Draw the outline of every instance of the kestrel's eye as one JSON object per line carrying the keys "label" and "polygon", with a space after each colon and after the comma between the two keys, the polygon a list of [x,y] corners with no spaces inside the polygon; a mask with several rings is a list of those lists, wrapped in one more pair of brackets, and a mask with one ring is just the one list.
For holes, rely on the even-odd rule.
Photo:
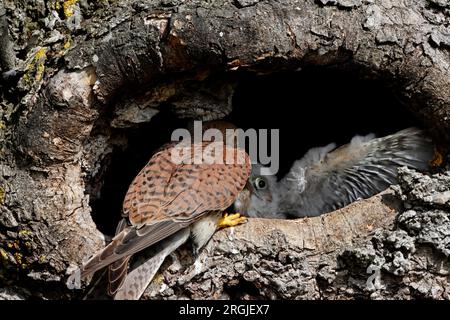
{"label": "kestrel's eye", "polygon": [[267,187],[267,183],[265,179],[261,177],[259,177],[255,179],[254,184],[256,188],[262,190],[262,189],[266,189]]}

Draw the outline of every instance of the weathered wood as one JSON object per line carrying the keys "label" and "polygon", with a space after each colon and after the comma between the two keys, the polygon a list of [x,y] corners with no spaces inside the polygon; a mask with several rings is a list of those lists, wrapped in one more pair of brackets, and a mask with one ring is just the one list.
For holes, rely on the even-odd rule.
{"label": "weathered wood", "polygon": [[[170,104],[177,116],[207,119],[223,117],[231,111],[231,97],[241,72],[262,73],[296,69],[303,66],[333,66],[364,77],[383,79],[432,131],[435,139],[445,147],[450,140],[450,32],[449,28],[450,6],[442,0],[367,1],[204,1],[112,1],[108,5],[94,1],[52,1],[31,3],[4,0],[11,44],[16,54],[16,75],[1,84],[0,119],[0,254],[2,261],[0,283],[15,287],[19,296],[67,297],[64,282],[67,268],[72,268],[104,244],[104,238],[92,220],[87,190],[98,190],[106,161],[120,141],[112,137],[113,128],[132,128],[136,123],[147,122],[166,104]],[[259,293],[251,292],[247,296],[277,297],[353,298],[359,295],[369,296],[371,291],[365,291],[367,260],[394,265],[409,261],[414,267],[404,275],[390,275],[388,289],[375,291],[374,296],[412,298],[418,296],[448,298],[448,265],[439,250],[422,244],[417,236],[428,231],[425,223],[418,228],[389,230],[395,213],[384,211],[379,196],[328,216],[297,221],[254,221],[233,230],[238,254],[232,255],[233,247],[226,240],[231,230],[219,232],[209,246],[207,270],[183,284],[174,284],[175,276],[186,271],[165,269],[164,276],[169,289],[161,293],[149,290],[149,296],[166,297],[177,296],[214,297],[232,294],[223,288],[253,283]],[[405,233],[408,243],[420,243],[416,252],[396,248],[403,245],[400,237]],[[425,259],[429,260],[434,273],[415,268]],[[448,207],[441,207],[438,216],[448,222]],[[370,227],[388,229],[372,237]],[[249,269],[254,260],[262,260],[256,272]],[[279,245],[289,247],[284,254],[278,254]],[[13,59],[1,61],[9,68]],[[384,250],[379,248],[372,242],[385,244]],[[390,235],[395,238],[389,248]],[[411,255],[400,257],[406,251]],[[3,33],[5,24],[0,22]]]}
{"label": "weathered wood", "polygon": [[[146,298],[169,298],[182,297],[199,299],[211,297],[220,298],[285,298],[290,299],[303,298],[314,299],[321,298],[319,272],[327,269],[331,272],[337,268],[337,256],[348,248],[358,246],[378,229],[390,229],[393,225],[398,204],[393,203],[389,206],[383,202],[383,198],[388,198],[393,192],[388,192],[354,204],[322,217],[293,220],[251,219],[244,225],[219,231],[194,263],[179,262],[189,256],[189,248],[177,255],[172,255],[172,262],[166,264],[166,269],[151,286],[147,291]],[[361,275],[368,278],[371,274]],[[251,288],[252,292],[246,292]]]}

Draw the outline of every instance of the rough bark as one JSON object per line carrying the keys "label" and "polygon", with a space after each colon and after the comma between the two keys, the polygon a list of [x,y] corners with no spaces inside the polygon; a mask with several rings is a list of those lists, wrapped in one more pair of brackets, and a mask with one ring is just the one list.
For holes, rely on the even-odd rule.
{"label": "rough bark", "polygon": [[[259,298],[282,299],[352,299],[356,298],[389,299],[404,299],[421,298],[450,299],[449,246],[450,225],[449,221],[450,175],[436,175],[433,179],[408,170],[401,170],[401,187],[397,186],[395,192],[389,191],[319,218],[301,219],[293,221],[253,219],[246,225],[222,231],[218,233],[195,263],[186,258],[189,254],[186,250],[173,255],[146,293],[146,298],[226,298],[255,299]],[[398,199],[402,197],[408,209],[402,209]]]}
{"label": "rough bark", "polygon": [[[9,40],[2,36],[1,43],[11,43],[16,57],[11,59],[11,49],[0,52],[3,79],[1,83],[0,120],[1,157],[0,163],[0,252],[3,266],[0,270],[0,278],[5,287],[14,287],[14,296],[71,297],[63,282],[67,272],[103,245],[105,240],[92,220],[88,197],[95,197],[108,159],[114,149],[128,142],[114,134],[115,128],[129,128],[151,119],[160,109],[170,105],[177,116],[206,119],[221,118],[231,111],[231,98],[240,74],[247,72],[262,74],[308,66],[333,66],[362,77],[379,78],[386,82],[427,126],[445,150],[450,140],[450,5],[440,0],[366,1],[355,0],[261,1],[107,1],[97,4],[93,1],[4,1],[6,23],[0,7],[0,31],[3,36],[6,24],[9,30]],[[208,260],[192,272],[171,264],[163,273],[166,291],[149,291],[148,297],[220,297],[239,293],[242,297],[317,298],[393,297],[410,298],[418,296],[449,298],[448,237],[448,189],[436,191],[439,195],[419,193],[421,184],[436,184],[436,190],[449,184],[448,174],[431,180],[406,173],[401,193],[406,201],[419,202],[419,207],[399,213],[393,226],[397,210],[388,209],[377,197],[323,217],[294,221],[252,221],[244,226],[218,233],[201,257]],[[382,267],[385,288],[366,289],[367,269],[371,265]],[[442,204],[427,200],[429,196],[442,197]],[[11,288],[0,293],[6,296]]]}

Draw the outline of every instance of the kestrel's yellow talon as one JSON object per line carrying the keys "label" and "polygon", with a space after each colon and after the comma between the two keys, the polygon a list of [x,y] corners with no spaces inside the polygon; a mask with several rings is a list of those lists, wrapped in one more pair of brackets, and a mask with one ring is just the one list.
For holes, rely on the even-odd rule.
{"label": "kestrel's yellow talon", "polygon": [[221,219],[219,220],[218,225],[219,228],[231,227],[234,226],[244,223],[247,221],[247,218],[243,216],[242,217],[240,213],[231,214],[225,213]]}
{"label": "kestrel's yellow talon", "polygon": [[430,165],[433,167],[437,167],[441,166],[444,160],[444,155],[443,157],[442,153],[437,150],[435,150],[434,156],[432,160],[430,161]]}

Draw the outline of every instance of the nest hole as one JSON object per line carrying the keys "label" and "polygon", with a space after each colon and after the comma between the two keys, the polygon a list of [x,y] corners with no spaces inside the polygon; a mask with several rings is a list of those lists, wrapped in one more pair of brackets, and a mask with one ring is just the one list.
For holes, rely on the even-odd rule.
{"label": "nest hole", "polygon": [[[316,67],[294,72],[281,72],[265,75],[244,74],[237,76],[233,99],[233,110],[225,119],[244,129],[280,129],[280,165],[278,176],[282,176],[287,172],[294,161],[302,157],[305,152],[313,147],[324,146],[334,141],[338,146],[348,143],[353,136],[374,133],[378,136],[384,136],[414,125],[421,128],[422,124],[406,106],[402,105],[383,80],[365,79],[334,69]],[[177,119],[168,106],[164,107],[150,122],[134,128],[122,129],[128,140],[126,148],[114,151],[102,179],[101,195],[91,201],[94,219],[100,231],[112,236],[121,214],[122,202],[129,185],[138,172],[148,161],[155,150],[168,141],[174,129],[187,126],[189,119]]]}

